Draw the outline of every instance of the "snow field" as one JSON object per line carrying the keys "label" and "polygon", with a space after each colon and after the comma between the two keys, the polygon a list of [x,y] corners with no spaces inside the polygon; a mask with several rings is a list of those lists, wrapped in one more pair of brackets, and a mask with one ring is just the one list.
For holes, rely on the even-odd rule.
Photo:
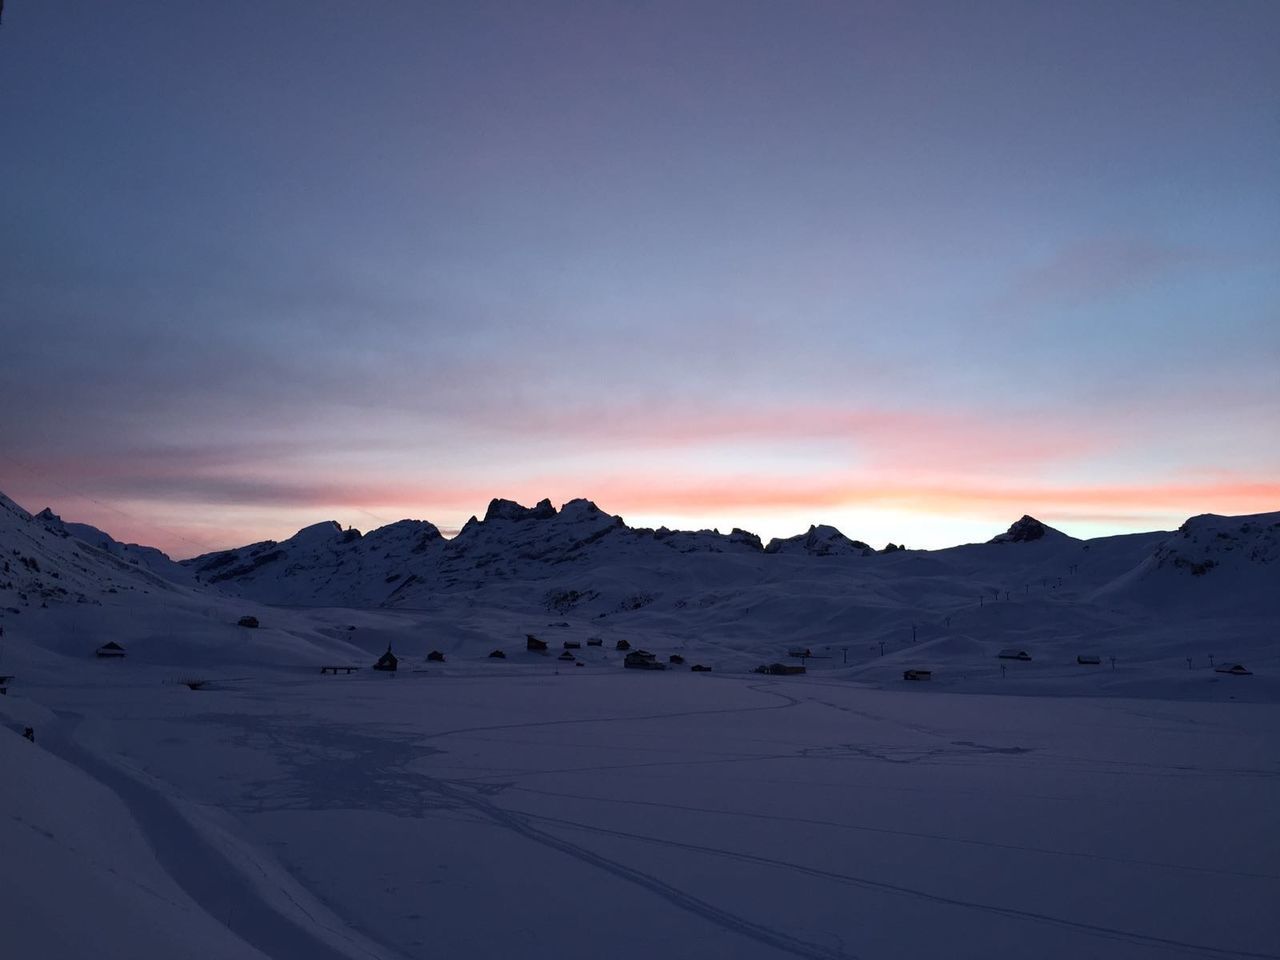
{"label": "snow field", "polygon": [[[914,695],[815,676],[776,679],[620,672],[552,674],[518,665],[500,676],[460,670],[452,676],[264,677],[210,692],[139,686],[122,699],[94,684],[37,690],[63,716],[84,714],[72,731],[81,763],[127,799],[139,831],[153,843],[164,822],[158,806],[130,795],[142,790],[219,813],[213,824],[190,816],[191,829],[217,850],[248,850],[226,876],[250,876],[243,859],[276,865],[346,929],[325,942],[340,955],[401,955],[617,957],[1168,956],[1277,956],[1280,841],[1272,825],[1280,794],[1280,710],[1272,705],[1049,697]],[[272,957],[307,956],[305,941],[279,940]],[[195,891],[206,908],[226,895],[216,885]],[[245,934],[265,944],[265,919]],[[287,905],[264,899],[272,911],[288,917]]]}

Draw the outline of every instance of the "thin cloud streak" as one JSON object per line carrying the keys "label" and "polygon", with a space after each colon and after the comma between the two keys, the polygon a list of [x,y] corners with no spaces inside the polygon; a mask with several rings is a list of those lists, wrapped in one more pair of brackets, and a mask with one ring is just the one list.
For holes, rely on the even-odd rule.
{"label": "thin cloud streak", "polygon": [[607,501],[633,510],[684,513],[703,512],[710,509],[744,511],[882,506],[941,515],[1022,511],[1075,511],[1087,508],[1094,516],[1129,517],[1183,510],[1237,514],[1280,510],[1280,481],[1243,479],[1207,481],[1171,481],[1159,484],[1114,484],[1091,486],[1016,483],[1002,484],[913,480],[869,482],[853,478],[831,479],[815,482],[770,480],[740,475],[713,482],[700,479],[672,483],[658,480],[642,483],[603,480],[594,486]]}
{"label": "thin cloud streak", "polygon": [[1023,310],[1050,306],[1070,306],[1111,297],[1134,290],[1188,268],[1206,268],[1228,262],[1220,253],[1190,246],[1164,243],[1136,237],[1095,237],[1059,248],[1045,261],[1024,271],[1013,283],[1010,290],[999,302],[1001,306]]}

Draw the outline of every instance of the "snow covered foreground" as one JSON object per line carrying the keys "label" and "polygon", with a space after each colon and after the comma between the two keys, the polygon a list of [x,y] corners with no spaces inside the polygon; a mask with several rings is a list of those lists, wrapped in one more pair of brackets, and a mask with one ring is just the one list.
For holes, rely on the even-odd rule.
{"label": "snow covered foreground", "polygon": [[1280,955],[1280,830],[1280,709],[1277,705],[945,694],[932,689],[878,690],[819,677],[759,678],[514,666],[488,676],[475,671],[323,677],[270,672],[193,691],[114,664],[0,698],[5,725],[34,725],[37,742],[0,736],[6,790],[0,793],[0,905],[8,957],[623,957],[1270,957]]}

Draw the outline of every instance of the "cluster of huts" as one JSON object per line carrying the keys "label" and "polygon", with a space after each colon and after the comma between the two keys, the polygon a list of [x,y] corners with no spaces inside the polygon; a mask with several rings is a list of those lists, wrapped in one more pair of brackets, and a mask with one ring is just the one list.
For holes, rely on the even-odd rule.
{"label": "cluster of huts", "polygon": [[[618,639],[614,645],[616,651],[624,653],[624,667],[632,669],[661,670],[671,666],[682,666],[687,662],[680,653],[671,653],[665,663],[659,660],[657,655],[644,650],[632,650],[630,642],[625,639]],[[574,662],[579,666],[585,665],[578,660],[574,652],[582,648],[582,642],[577,640],[564,640],[558,659],[567,662]],[[526,634],[526,651],[546,654],[550,652],[548,642],[532,634]],[[586,640],[587,647],[603,647],[604,641],[599,637],[591,637]],[[697,672],[709,672],[711,668],[696,663],[691,669]],[[494,651],[490,656],[501,654],[501,658],[505,658],[505,653]]]}
{"label": "cluster of huts", "polygon": [[[664,669],[668,666],[683,666],[686,662],[684,656],[678,653],[670,654],[665,663],[658,660],[656,655],[643,650],[631,650],[631,643],[624,639],[616,641],[615,650],[625,653],[624,666],[633,669]],[[575,653],[583,648],[583,642],[578,640],[564,640],[557,659],[580,666],[584,666]],[[389,643],[387,649],[372,666],[374,670],[386,672],[398,671],[400,661]],[[532,634],[526,634],[526,651],[549,655],[550,650],[548,642]],[[361,668],[356,665],[326,665],[321,667],[321,674],[349,673]],[[445,663],[445,654],[438,650],[433,650],[425,656],[428,663]],[[488,654],[489,659],[507,659],[507,651],[497,647]],[[598,637],[590,637],[585,642],[586,647],[603,647],[605,641]],[[699,663],[690,667],[693,672],[710,672],[711,668]]]}
{"label": "cluster of huts", "polygon": [[779,676],[804,674],[808,671],[804,665],[790,664],[786,664],[779,662],[761,665],[755,668],[756,673]]}
{"label": "cluster of huts", "polygon": [[[623,665],[628,669],[663,670],[671,666],[682,666],[687,662],[682,654],[672,652],[664,663],[654,654],[644,650],[632,650],[630,642],[619,638],[613,648],[625,654]],[[755,673],[777,676],[799,675],[807,672],[805,665],[776,662],[755,667]],[[400,658],[396,656],[389,642],[387,648],[372,666],[373,670],[391,673],[398,671]],[[124,647],[116,641],[108,641],[95,650],[96,657],[106,659],[122,659],[127,655]],[[584,644],[578,640],[564,640],[558,659],[583,666],[575,654]],[[996,654],[998,660],[1032,662],[1032,655],[1024,648],[1003,648]],[[1216,673],[1239,676],[1249,676],[1253,673],[1242,664],[1229,662],[1214,666]],[[932,680],[933,670],[920,668],[909,668],[903,671],[903,681],[918,682]],[[549,653],[549,643],[532,634],[526,634],[526,652]],[[350,673],[359,669],[358,665],[322,665],[321,674]],[[1077,665],[1095,666],[1102,664],[1102,658],[1095,654],[1080,654],[1075,657]],[[804,660],[814,656],[809,648],[792,647],[788,651],[788,656]],[[256,628],[260,625],[256,617],[244,616],[237,621],[240,627]],[[444,663],[446,658],[442,651],[433,650],[426,655],[427,662]],[[586,647],[603,647],[604,641],[599,637],[590,637],[585,640]],[[507,653],[498,647],[487,655],[492,659],[506,659]],[[712,668],[696,662],[690,669],[694,672],[710,672]],[[0,678],[0,688],[4,687],[3,680],[11,678]]]}

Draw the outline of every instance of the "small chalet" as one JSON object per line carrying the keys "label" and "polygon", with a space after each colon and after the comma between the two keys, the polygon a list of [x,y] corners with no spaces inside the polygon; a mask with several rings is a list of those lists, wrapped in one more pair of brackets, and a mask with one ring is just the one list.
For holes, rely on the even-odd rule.
{"label": "small chalet", "polygon": [[669,663],[676,665],[683,665],[685,662],[685,658],[679,654],[671,654],[669,657]]}
{"label": "small chalet", "polygon": [[1078,655],[1076,661],[1078,665],[1101,665],[1101,657],[1097,655]]}
{"label": "small chalet", "polygon": [[565,650],[559,655],[558,659],[562,661],[575,661],[576,659],[573,653],[568,650]]}
{"label": "small chalet", "polygon": [[437,650],[430,651],[426,658],[428,662],[445,662],[445,655],[441,652]]}
{"label": "small chalet", "polygon": [[711,672],[711,668],[700,663],[692,666],[691,669],[692,672]]}
{"label": "small chalet", "polygon": [[544,653],[548,651],[548,646],[546,642],[539,639],[531,634],[526,634],[527,651],[532,652],[540,652]]}
{"label": "small chalet", "polygon": [[666,665],[658,661],[655,655],[642,650],[637,650],[627,654],[624,660],[625,668],[655,670],[664,670]]}
{"label": "small chalet", "polygon": [[238,621],[238,626],[249,628],[259,628],[259,622],[257,618],[253,616],[248,615],[241,617]]}
{"label": "small chalet", "polygon": [[567,640],[563,642],[563,649],[566,650],[581,649],[581,642],[572,640]]}
{"label": "small chalet", "polygon": [[111,641],[97,648],[96,652],[96,656],[102,658],[123,658],[126,654],[124,648],[119,644],[113,641]]}
{"label": "small chalet", "polygon": [[1026,661],[1030,661],[1032,657],[1027,651],[1013,648],[1007,648],[1000,651],[998,655],[999,659]]}
{"label": "small chalet", "polygon": [[931,671],[922,669],[908,669],[904,671],[903,678],[907,681],[926,681],[931,680]]}
{"label": "small chalet", "polygon": [[505,659],[507,654],[501,649],[494,649],[488,656],[489,658],[500,659]]}
{"label": "small chalet", "polygon": [[602,638],[598,637],[587,638],[587,646],[593,646],[600,647],[604,644]]}
{"label": "small chalet", "polygon": [[382,671],[395,672],[398,668],[398,659],[392,652],[389,644],[387,650],[377,661],[373,666],[373,669]]}
{"label": "small chalet", "polygon": [[616,642],[615,649],[619,651],[630,651],[630,644],[626,639],[621,639]]}
{"label": "small chalet", "polygon": [[805,674],[807,671],[805,666],[801,665],[794,665],[779,663],[768,664],[757,667],[755,672],[770,675],[794,675]]}
{"label": "small chalet", "polygon": [[806,647],[793,647],[788,650],[788,656],[796,658],[809,658],[813,656],[811,650]]}

